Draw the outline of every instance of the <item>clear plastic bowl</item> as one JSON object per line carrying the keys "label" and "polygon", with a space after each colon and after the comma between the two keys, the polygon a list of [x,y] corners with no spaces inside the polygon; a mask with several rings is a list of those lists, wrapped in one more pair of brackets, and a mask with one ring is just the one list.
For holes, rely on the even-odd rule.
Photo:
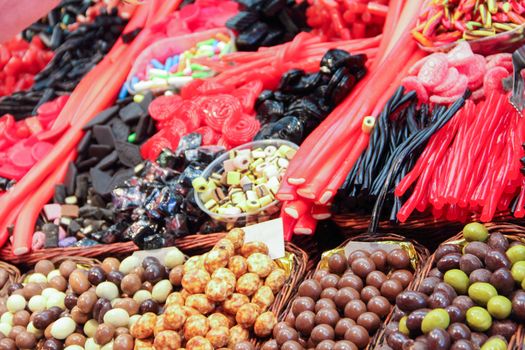
{"label": "clear plastic bowl", "polygon": [[[240,227],[257,223],[267,221],[276,217],[279,215],[281,205],[280,201],[276,200],[255,212],[249,213],[243,213],[235,215],[222,215],[209,211],[205,206],[198,193],[195,190],[195,200],[200,209],[214,220],[220,222],[226,223],[232,226],[236,226]],[[238,150],[262,148],[272,145],[278,147],[285,145],[297,150],[299,147],[295,144],[285,140],[273,139],[268,140],[263,140],[247,143],[232,149],[233,150]],[[229,158],[229,153],[226,152],[211,163],[204,171],[201,175],[206,179],[208,179],[212,173],[224,173],[223,162]]]}
{"label": "clear plastic bowl", "polygon": [[183,52],[190,49],[200,42],[211,38],[219,33],[229,36],[232,44],[232,50],[235,51],[235,47],[234,43],[235,39],[233,32],[226,28],[216,28],[211,30],[162,39],[155,42],[144,49],[139,55],[135,61],[126,80],[129,93],[134,94],[136,93],[131,83],[133,77],[139,75],[145,75],[148,65],[153,58],[163,62],[169,57]]}

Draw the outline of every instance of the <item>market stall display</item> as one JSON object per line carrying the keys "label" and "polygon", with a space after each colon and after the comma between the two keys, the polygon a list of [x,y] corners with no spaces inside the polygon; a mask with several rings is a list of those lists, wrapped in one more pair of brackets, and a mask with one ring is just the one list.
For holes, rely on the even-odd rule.
{"label": "market stall display", "polygon": [[[525,45],[524,1],[314,0],[62,0],[49,14],[0,46],[0,300],[0,350],[28,349],[57,350],[263,349],[302,350],[516,349],[524,342],[523,286],[525,191],[525,120],[522,116],[525,97]],[[469,221],[460,235],[449,238]]]}

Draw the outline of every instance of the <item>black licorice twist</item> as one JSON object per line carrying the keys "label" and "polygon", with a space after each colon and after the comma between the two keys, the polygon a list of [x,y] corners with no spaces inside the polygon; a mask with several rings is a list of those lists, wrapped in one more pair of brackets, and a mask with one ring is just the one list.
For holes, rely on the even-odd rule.
{"label": "black licorice twist", "polygon": [[[442,106],[438,106],[434,107],[434,112],[431,120],[432,124],[425,128],[413,134],[400,146],[391,166],[380,193],[375,203],[368,230],[371,235],[376,233],[383,205],[388,192],[391,188],[392,182],[395,178],[399,182],[399,173],[404,163],[408,161],[410,157],[414,157],[417,150],[421,150],[429,140],[432,135],[440,129],[464,106],[465,102],[471,95],[471,91],[467,89],[464,95],[451,105],[448,109]],[[393,189],[397,183],[395,183]]]}

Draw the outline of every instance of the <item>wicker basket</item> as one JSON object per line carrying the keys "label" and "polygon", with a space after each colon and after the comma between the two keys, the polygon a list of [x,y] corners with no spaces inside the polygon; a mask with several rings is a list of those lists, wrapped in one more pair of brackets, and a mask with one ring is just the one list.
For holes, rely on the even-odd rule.
{"label": "wicker basket", "polygon": [[6,244],[0,251],[0,259],[15,264],[25,266],[30,266],[35,264],[39,261],[44,259],[51,260],[65,256],[70,257],[100,258],[110,256],[117,256],[138,250],[138,247],[132,242],[120,242],[122,243],[102,244],[89,247],[52,248],[39,250],[23,255],[14,255],[12,252],[11,244]]}
{"label": "wicker basket", "polygon": [[[307,271],[308,255],[294,244],[286,242],[285,247],[286,252],[293,253],[293,265],[288,279],[282,288],[276,296],[274,301],[269,310],[278,315],[288,306],[290,298],[293,294]],[[213,233],[215,234],[197,235],[191,235],[178,239],[175,244],[180,250],[189,255],[201,254],[210,250],[215,244],[219,240],[225,236],[225,233]],[[265,341],[253,338],[251,338],[252,343],[258,348]]]}
{"label": "wicker basket", "polygon": [[[485,225],[491,233],[498,232],[502,233],[510,240],[514,240],[525,241],[525,228],[511,223],[487,223]],[[509,342],[507,349],[513,349],[515,350],[522,349],[522,344],[524,344],[525,338],[525,330],[523,329],[523,325],[518,325],[518,330]],[[417,290],[425,277],[427,277],[434,264],[434,253],[428,259],[420,274],[419,278],[416,278],[410,289],[413,290]],[[387,323],[385,322],[383,327],[379,330],[375,340],[375,346],[369,349],[379,348],[379,346],[386,343],[385,335],[385,331]],[[441,244],[445,244],[455,242],[463,238],[462,232],[459,233]]]}
{"label": "wicker basket", "polygon": [[[328,257],[332,254],[337,252],[345,247],[350,242],[385,242],[389,241],[400,242],[406,242],[407,240],[405,237],[395,234],[377,236],[365,234],[360,234],[347,240],[339,246],[333,250],[328,252],[328,254],[323,254],[323,258]],[[417,262],[415,267],[414,276],[419,276],[429,255],[429,251],[425,247],[414,241],[409,241],[414,248]],[[279,315],[279,320],[284,321],[291,310],[292,303],[290,302],[286,308]],[[311,277],[317,270],[324,268],[324,259],[321,259],[317,265],[315,270],[308,273],[307,278]],[[370,343],[367,347],[366,350],[372,349],[372,345],[376,344],[376,340],[379,334],[379,330],[371,339]],[[391,319],[393,311],[391,311],[387,316],[383,322],[385,325]],[[409,284],[408,288],[412,288],[417,277]],[[298,296],[296,292],[290,300],[294,299]]]}
{"label": "wicker basket", "polygon": [[7,291],[10,285],[14,283],[19,281],[20,277],[20,272],[18,268],[5,262],[1,261],[0,262],[0,269],[1,269],[7,272],[7,279],[5,283],[1,288],[0,291],[0,297],[2,297],[7,295]]}
{"label": "wicker basket", "polygon": [[[439,238],[439,242],[443,241],[447,232],[455,232],[454,228],[460,229],[465,223],[447,221],[443,219],[436,219],[432,216],[425,213],[418,213],[413,215],[407,222],[401,223],[395,223],[388,220],[381,220],[378,226],[380,232],[392,232],[400,234],[412,239],[415,239],[424,244],[430,246],[434,243],[436,238]],[[349,236],[355,236],[357,232],[362,232],[368,228],[370,221],[370,216],[361,214],[350,213],[348,214],[334,215],[331,219],[340,229],[342,234]],[[492,222],[514,222],[518,223],[522,220],[514,217],[509,212],[503,212],[495,215]],[[472,216],[468,222],[479,220],[478,216]],[[421,232],[426,233],[421,236]]]}

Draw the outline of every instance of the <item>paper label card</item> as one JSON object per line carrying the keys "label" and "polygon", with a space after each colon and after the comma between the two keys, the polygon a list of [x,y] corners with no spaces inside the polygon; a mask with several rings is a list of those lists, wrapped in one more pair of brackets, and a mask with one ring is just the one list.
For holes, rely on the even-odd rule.
{"label": "paper label card", "polygon": [[269,248],[269,254],[272,259],[276,259],[284,257],[285,253],[284,235],[283,223],[281,217],[273,220],[268,221],[245,227],[242,229],[246,232],[245,238],[245,242],[259,241],[265,243]]}

